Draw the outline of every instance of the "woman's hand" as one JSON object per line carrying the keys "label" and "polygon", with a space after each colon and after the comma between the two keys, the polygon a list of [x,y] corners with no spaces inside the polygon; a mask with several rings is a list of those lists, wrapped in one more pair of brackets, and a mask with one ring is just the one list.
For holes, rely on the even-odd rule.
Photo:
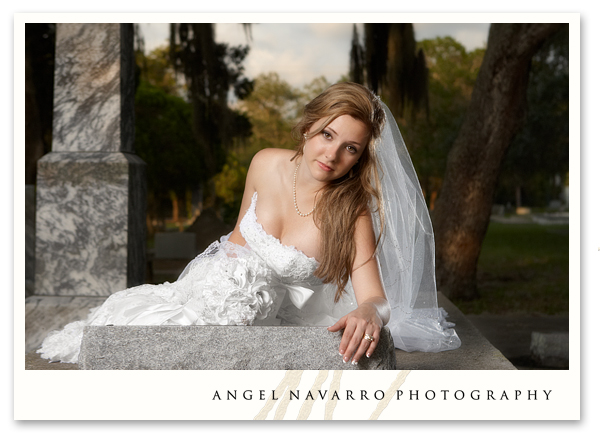
{"label": "woman's hand", "polygon": [[[339,352],[343,357],[344,364],[352,358],[352,364],[356,364],[366,352],[367,359],[372,355],[379,341],[381,328],[384,324],[381,313],[382,309],[387,307],[389,310],[389,305],[385,299],[376,298],[364,302],[353,311],[344,316],[327,329],[331,332],[336,332],[344,328],[344,331],[339,348]],[[373,337],[372,341],[365,339],[365,335],[369,335]]]}
{"label": "woman's hand", "polygon": [[352,359],[352,364],[356,364],[365,353],[368,359],[373,353],[379,343],[381,328],[389,321],[391,310],[381,280],[377,261],[375,257],[376,243],[371,216],[365,214],[358,217],[355,232],[356,255],[351,275],[351,281],[358,307],[340,319],[327,330],[334,332],[344,329],[339,351],[343,358],[344,364]]}

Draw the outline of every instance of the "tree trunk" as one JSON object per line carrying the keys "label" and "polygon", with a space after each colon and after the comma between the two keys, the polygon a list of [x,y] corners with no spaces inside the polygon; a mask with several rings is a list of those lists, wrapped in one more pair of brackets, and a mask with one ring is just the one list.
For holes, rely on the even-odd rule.
{"label": "tree trunk", "polygon": [[172,207],[172,219],[174,223],[179,224],[179,201],[177,195],[174,191],[169,191],[170,199],[171,197]]}
{"label": "tree trunk", "polygon": [[432,217],[436,238],[436,272],[439,289],[450,298],[471,299],[477,297],[476,278],[476,266],[490,217],[494,192],[505,153],[525,115],[526,92],[531,58],[547,37],[559,30],[561,24],[492,24],[488,35],[488,45],[472,95],[472,99],[463,124],[448,156],[444,180]]}

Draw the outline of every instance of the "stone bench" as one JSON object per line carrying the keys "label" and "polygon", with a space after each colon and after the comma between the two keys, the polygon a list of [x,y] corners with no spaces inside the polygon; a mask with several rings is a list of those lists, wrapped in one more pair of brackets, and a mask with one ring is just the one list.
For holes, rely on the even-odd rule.
{"label": "stone bench", "polygon": [[378,347],[371,358],[364,357],[355,365],[344,363],[338,352],[341,334],[328,332],[326,327],[244,326],[91,326],[85,327],[78,367],[85,370],[242,370],[333,370],[338,369],[361,370],[375,370],[396,369],[396,360],[392,338],[387,327],[383,330]]}
{"label": "stone bench", "polygon": [[530,349],[532,358],[536,365],[543,367],[558,368],[569,369],[569,332],[559,332],[545,333],[533,331],[531,335],[531,345]]}

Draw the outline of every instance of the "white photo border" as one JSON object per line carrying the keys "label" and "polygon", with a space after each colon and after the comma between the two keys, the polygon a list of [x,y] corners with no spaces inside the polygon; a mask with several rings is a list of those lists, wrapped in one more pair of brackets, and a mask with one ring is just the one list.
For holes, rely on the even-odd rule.
{"label": "white photo border", "polygon": [[[14,19],[14,87],[15,91],[14,114],[14,236],[24,236],[24,146],[24,79],[24,25],[29,22],[173,22],[187,21],[251,23],[358,22],[471,23],[486,22],[569,22],[570,60],[570,96],[569,100],[570,158],[569,198],[570,208],[569,248],[570,369],[558,371],[410,371],[384,408],[375,395],[378,390],[388,391],[404,371],[344,371],[342,390],[365,391],[369,400],[339,398],[334,408],[331,419],[350,420],[368,419],[376,414],[379,420],[580,420],[580,219],[580,70],[580,16],[576,13],[549,13],[397,14],[365,13],[329,14],[289,13],[169,14],[54,14],[15,14]],[[41,371],[24,369],[25,311],[23,298],[24,284],[24,266],[16,262],[24,260],[24,245],[14,245],[14,418],[21,420],[69,419],[74,420],[108,419],[153,420],[252,420],[266,410],[267,401],[260,398],[260,392],[276,389],[289,373],[284,371]],[[279,409],[280,419],[298,419],[305,405],[302,397]],[[303,371],[298,389],[303,397],[311,388],[320,371]],[[306,419],[324,419],[328,413],[327,401],[316,399]],[[227,391],[247,392],[250,398],[224,399]],[[277,419],[279,403],[266,414],[265,419]],[[329,371],[322,388],[328,388],[335,372]],[[418,399],[410,398],[411,392],[418,392]],[[84,400],[72,397],[84,392]],[[40,395],[52,395],[50,402]],[[221,401],[214,396],[218,391]],[[492,390],[493,399],[487,397]]]}

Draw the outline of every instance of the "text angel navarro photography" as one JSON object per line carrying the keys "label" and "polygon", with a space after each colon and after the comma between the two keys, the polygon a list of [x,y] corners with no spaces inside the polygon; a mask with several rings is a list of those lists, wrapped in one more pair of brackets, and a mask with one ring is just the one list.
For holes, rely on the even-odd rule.
{"label": "text angel navarro photography", "polygon": [[[431,390],[396,390],[390,399],[401,401],[442,400],[446,401],[457,400],[485,400],[490,401],[494,400],[505,401],[549,401],[552,390],[517,389],[505,390],[480,389],[462,390],[451,390],[447,389]],[[259,400],[277,400],[281,399],[298,400],[345,400],[350,401],[381,400],[386,398],[386,392],[382,390],[369,391],[365,390],[342,390],[330,392],[326,390],[311,391],[291,390],[277,395],[276,390],[215,390],[212,399],[213,401],[236,400],[246,401]]]}

